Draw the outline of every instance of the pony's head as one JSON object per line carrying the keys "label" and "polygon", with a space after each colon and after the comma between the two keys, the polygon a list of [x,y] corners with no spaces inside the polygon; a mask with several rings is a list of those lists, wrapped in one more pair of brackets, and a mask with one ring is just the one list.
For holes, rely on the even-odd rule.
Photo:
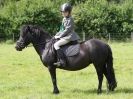
{"label": "pony's head", "polygon": [[22,25],[20,32],[20,36],[17,42],[15,47],[17,51],[22,51],[22,49],[23,49],[29,45],[31,43],[41,43],[40,38],[41,40],[42,35],[43,37],[44,41],[45,40],[48,38],[48,34],[43,31],[43,29],[38,26],[32,25],[24,25],[23,27]]}
{"label": "pony's head", "polygon": [[29,45],[31,41],[30,36],[31,36],[30,27],[29,25],[26,25],[22,26],[22,27],[20,31],[20,36],[17,42],[16,41],[16,46],[15,47],[17,51],[22,51],[22,49],[24,49],[27,45],[28,47],[28,43]]}

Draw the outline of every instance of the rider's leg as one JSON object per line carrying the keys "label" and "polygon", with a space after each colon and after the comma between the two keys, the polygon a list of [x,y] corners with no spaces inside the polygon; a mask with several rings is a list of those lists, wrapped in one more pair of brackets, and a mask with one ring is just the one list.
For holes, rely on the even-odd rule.
{"label": "rider's leg", "polygon": [[54,46],[54,47],[56,50],[60,49],[60,46],[64,45],[70,42],[69,40],[61,39],[55,43]]}
{"label": "rider's leg", "polygon": [[60,46],[64,45],[68,43],[69,43],[69,41],[64,39],[61,39],[55,43],[54,46],[54,47],[57,51],[57,55],[59,59],[58,62],[54,63],[54,65],[59,65],[62,66],[60,65],[65,66],[66,64],[66,60],[62,50],[61,51]]}

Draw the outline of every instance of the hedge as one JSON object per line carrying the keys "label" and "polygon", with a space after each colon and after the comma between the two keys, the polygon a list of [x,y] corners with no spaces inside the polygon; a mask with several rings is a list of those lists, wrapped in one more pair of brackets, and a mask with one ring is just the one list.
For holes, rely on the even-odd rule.
{"label": "hedge", "polygon": [[[109,3],[105,0],[101,0],[97,1],[98,0],[92,0],[82,0],[85,2],[81,2],[81,0],[69,0],[73,5],[74,7],[72,14],[75,20],[75,27],[77,34],[78,32],[81,37],[83,32],[85,32],[86,36],[88,37],[93,35],[94,36],[101,38],[106,38],[106,37],[110,32],[110,35],[114,35],[114,32],[118,38],[119,36],[119,39],[123,39],[127,37],[132,31],[133,33],[133,7],[132,0],[126,0],[118,4],[113,2]],[[61,4],[67,1],[67,0],[17,0],[13,2],[10,2],[2,8],[0,10],[0,37],[9,38],[11,38],[14,33],[16,37],[17,35],[18,37],[20,28],[23,24],[36,24],[42,26],[45,30],[49,32],[53,35],[58,31],[61,21],[62,17],[60,13],[59,8]]]}
{"label": "hedge", "polygon": [[[112,4],[108,5],[108,3],[103,0],[103,2],[97,1],[96,1],[94,5],[93,3],[89,1],[84,4],[84,3],[79,6],[78,8],[74,9],[75,14],[74,14],[77,30],[80,33],[84,31],[85,32],[87,36],[91,36],[104,37],[108,36],[108,34],[113,35],[117,37],[117,39],[123,39],[129,36],[133,30],[133,4],[129,2],[128,3],[126,2],[122,4]],[[114,35],[115,34],[117,35]]]}

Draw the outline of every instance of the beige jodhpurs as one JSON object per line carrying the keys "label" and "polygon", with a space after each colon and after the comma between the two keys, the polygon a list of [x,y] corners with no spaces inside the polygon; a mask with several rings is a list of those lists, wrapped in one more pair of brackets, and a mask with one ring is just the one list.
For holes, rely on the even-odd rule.
{"label": "beige jodhpurs", "polygon": [[54,44],[54,48],[57,50],[60,49],[60,46],[64,45],[70,42],[71,41],[67,40],[61,38],[61,39]]}

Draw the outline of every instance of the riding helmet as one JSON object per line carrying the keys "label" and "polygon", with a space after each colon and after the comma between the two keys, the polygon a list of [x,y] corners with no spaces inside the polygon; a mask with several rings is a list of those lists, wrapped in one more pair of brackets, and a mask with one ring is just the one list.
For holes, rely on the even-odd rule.
{"label": "riding helmet", "polygon": [[71,4],[67,3],[63,3],[65,4],[61,5],[61,7],[60,11],[63,12],[67,12],[68,10],[69,14],[72,10],[72,8]]}

